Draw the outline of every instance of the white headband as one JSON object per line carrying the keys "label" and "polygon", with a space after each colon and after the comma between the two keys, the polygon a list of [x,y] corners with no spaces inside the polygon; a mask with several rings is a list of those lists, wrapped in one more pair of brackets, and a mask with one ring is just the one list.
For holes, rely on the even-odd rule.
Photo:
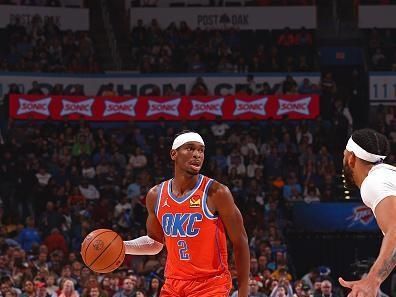
{"label": "white headband", "polygon": [[176,149],[188,142],[197,142],[203,145],[205,145],[203,140],[201,136],[197,133],[193,132],[187,132],[189,133],[185,133],[178,136],[176,138],[173,142],[172,149]]}
{"label": "white headband", "polygon": [[371,153],[368,152],[361,147],[353,141],[352,137],[350,137],[346,146],[346,150],[350,151],[348,152],[353,152],[357,157],[361,159],[372,163],[376,163],[382,161],[386,158],[386,156],[378,155]]}

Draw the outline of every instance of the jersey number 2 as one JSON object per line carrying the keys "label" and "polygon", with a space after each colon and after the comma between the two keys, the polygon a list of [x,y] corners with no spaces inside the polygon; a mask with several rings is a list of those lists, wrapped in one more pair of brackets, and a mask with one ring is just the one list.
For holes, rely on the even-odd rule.
{"label": "jersey number 2", "polygon": [[185,240],[179,240],[177,243],[177,244],[179,248],[179,255],[181,260],[189,260],[190,258],[190,256],[188,252],[188,248],[187,244]]}

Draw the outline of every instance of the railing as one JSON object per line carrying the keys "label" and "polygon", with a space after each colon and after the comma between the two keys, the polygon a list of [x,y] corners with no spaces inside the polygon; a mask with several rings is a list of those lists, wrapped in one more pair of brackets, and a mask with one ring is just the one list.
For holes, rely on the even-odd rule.
{"label": "railing", "polygon": [[84,7],[83,0],[61,0],[60,3],[61,1],[61,6],[66,7],[80,7],[80,8]]}
{"label": "railing", "polygon": [[[60,0],[60,7],[68,7],[79,8],[83,8],[84,6],[83,0]],[[28,5],[29,7],[29,4],[25,4],[23,3],[19,0],[12,0],[5,3],[0,3],[1,6],[2,4],[9,5],[22,5],[20,6]],[[35,4],[32,6],[52,6],[50,5],[46,5],[45,3],[41,3],[39,4]]]}
{"label": "railing", "polygon": [[117,71],[122,69],[122,61],[118,50],[117,41],[111,23],[106,1],[105,0],[101,0],[101,4],[102,16],[106,33],[108,38],[109,43],[112,57]]}
{"label": "railing", "polygon": [[[136,6],[155,6],[159,7],[180,6],[261,6],[260,1],[254,0],[129,0],[129,7]],[[286,5],[314,5],[316,0],[306,1],[299,1],[295,0],[291,1],[286,1],[274,1],[270,4],[271,6]]]}

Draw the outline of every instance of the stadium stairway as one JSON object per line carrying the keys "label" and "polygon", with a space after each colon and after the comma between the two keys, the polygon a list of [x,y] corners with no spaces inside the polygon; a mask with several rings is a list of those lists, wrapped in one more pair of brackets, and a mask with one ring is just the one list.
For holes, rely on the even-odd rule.
{"label": "stadium stairway", "polygon": [[121,58],[122,64],[122,70],[131,70],[134,68],[134,64],[131,58],[131,47],[130,43],[131,39],[130,34],[130,24],[128,16],[128,10],[127,12],[124,5],[124,1],[120,1],[106,0],[107,8],[110,14],[110,21],[113,27],[114,32],[117,43],[118,52]]}
{"label": "stadium stairway", "polygon": [[107,34],[104,34],[105,30],[104,22],[102,14],[101,1],[93,0],[88,0],[87,4],[90,10],[90,22],[91,34],[95,46],[96,54],[99,63],[104,70],[113,70],[117,68],[114,61],[112,55],[108,54],[111,52],[110,43],[108,39]]}

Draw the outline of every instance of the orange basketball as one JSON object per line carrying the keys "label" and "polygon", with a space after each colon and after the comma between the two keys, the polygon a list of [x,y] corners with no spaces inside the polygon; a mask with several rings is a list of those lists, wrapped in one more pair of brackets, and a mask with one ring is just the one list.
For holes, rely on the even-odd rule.
{"label": "orange basketball", "polygon": [[83,260],[87,267],[96,272],[101,273],[107,273],[115,270],[123,263],[125,256],[125,247],[122,238],[114,231],[107,229],[97,229],[86,236],[81,247],[81,255]]}

